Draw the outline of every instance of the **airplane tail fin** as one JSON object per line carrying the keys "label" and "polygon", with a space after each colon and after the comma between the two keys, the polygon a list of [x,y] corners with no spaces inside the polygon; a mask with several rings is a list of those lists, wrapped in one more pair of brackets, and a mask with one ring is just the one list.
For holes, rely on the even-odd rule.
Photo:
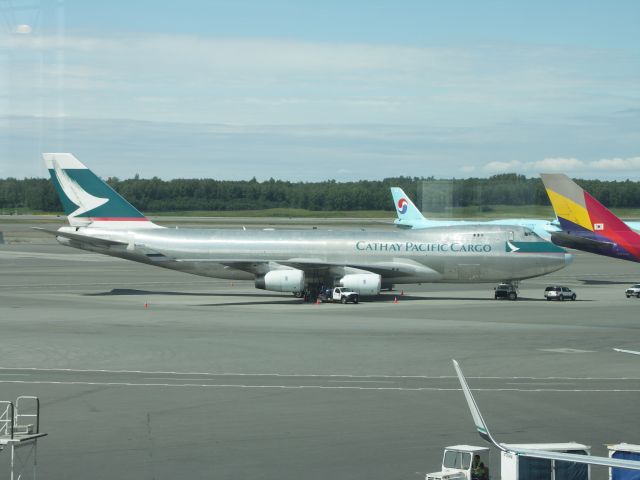
{"label": "airplane tail fin", "polygon": [[139,228],[158,227],[116,192],[105,182],[96,175],[70,153],[44,153],[43,158],[70,224],[75,227],[86,226],[98,226],[106,228]]}
{"label": "airplane tail fin", "polygon": [[412,227],[416,223],[425,223],[429,221],[424,217],[420,211],[402,189],[398,187],[390,187],[391,192],[398,217],[394,223],[400,226]]}
{"label": "airplane tail fin", "polygon": [[[640,256],[640,249],[637,245],[636,233],[618,217],[564,174],[541,174],[542,180],[563,232],[555,235],[559,242],[565,242],[563,246],[580,249],[600,254],[637,261]],[[571,241],[575,241],[575,245],[570,245]],[[552,240],[557,243],[553,235]]]}

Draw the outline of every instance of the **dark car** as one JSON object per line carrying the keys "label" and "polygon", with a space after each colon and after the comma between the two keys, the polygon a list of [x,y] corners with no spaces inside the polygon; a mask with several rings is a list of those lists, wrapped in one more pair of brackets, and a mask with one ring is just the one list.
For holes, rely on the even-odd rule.
{"label": "dark car", "polygon": [[517,289],[514,285],[506,284],[500,284],[495,288],[494,299],[503,299],[516,300],[518,295]]}

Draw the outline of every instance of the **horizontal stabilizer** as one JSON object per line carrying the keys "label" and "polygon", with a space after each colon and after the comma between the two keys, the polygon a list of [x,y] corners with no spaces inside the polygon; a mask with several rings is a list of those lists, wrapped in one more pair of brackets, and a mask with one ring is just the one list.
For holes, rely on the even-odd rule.
{"label": "horizontal stabilizer", "polygon": [[34,229],[58,237],[62,237],[82,243],[105,247],[120,245],[121,246],[129,245],[127,243],[114,240],[104,239],[80,234],[47,229],[39,227],[31,227]]}

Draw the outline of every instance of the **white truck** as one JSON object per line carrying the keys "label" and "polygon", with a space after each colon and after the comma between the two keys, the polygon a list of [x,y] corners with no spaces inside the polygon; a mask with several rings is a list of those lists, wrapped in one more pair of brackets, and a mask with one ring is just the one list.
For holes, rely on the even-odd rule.
{"label": "white truck", "polygon": [[[426,474],[425,480],[486,480],[500,478],[506,480],[590,480],[590,469],[588,465],[571,462],[558,461],[514,455],[508,452],[501,452],[501,476],[499,477],[492,470],[490,448],[467,445],[445,447],[441,471]],[[509,444],[504,446],[524,448],[528,449],[581,454],[589,454],[590,447],[579,443],[571,442],[565,443],[515,445]]]}
{"label": "white truck", "polygon": [[359,301],[359,294],[344,287],[336,287],[332,289],[329,288],[321,292],[318,297],[321,301],[326,302],[340,302],[345,304],[352,301],[356,305]]}

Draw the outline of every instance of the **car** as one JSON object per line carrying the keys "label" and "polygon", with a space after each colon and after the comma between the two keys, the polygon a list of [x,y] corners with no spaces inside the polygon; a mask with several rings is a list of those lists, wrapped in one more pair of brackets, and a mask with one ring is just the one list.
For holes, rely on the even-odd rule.
{"label": "car", "polygon": [[567,287],[555,285],[546,287],[544,294],[545,298],[549,301],[552,300],[556,300],[563,301],[567,299],[574,301],[576,300],[576,293]]}
{"label": "car", "polygon": [[640,284],[635,284],[630,287],[626,289],[625,293],[627,298],[630,298],[631,296],[635,296],[640,299]]}
{"label": "car", "polygon": [[500,284],[495,288],[494,297],[496,299],[503,299],[516,300],[518,295],[517,289],[514,285],[510,284]]}

